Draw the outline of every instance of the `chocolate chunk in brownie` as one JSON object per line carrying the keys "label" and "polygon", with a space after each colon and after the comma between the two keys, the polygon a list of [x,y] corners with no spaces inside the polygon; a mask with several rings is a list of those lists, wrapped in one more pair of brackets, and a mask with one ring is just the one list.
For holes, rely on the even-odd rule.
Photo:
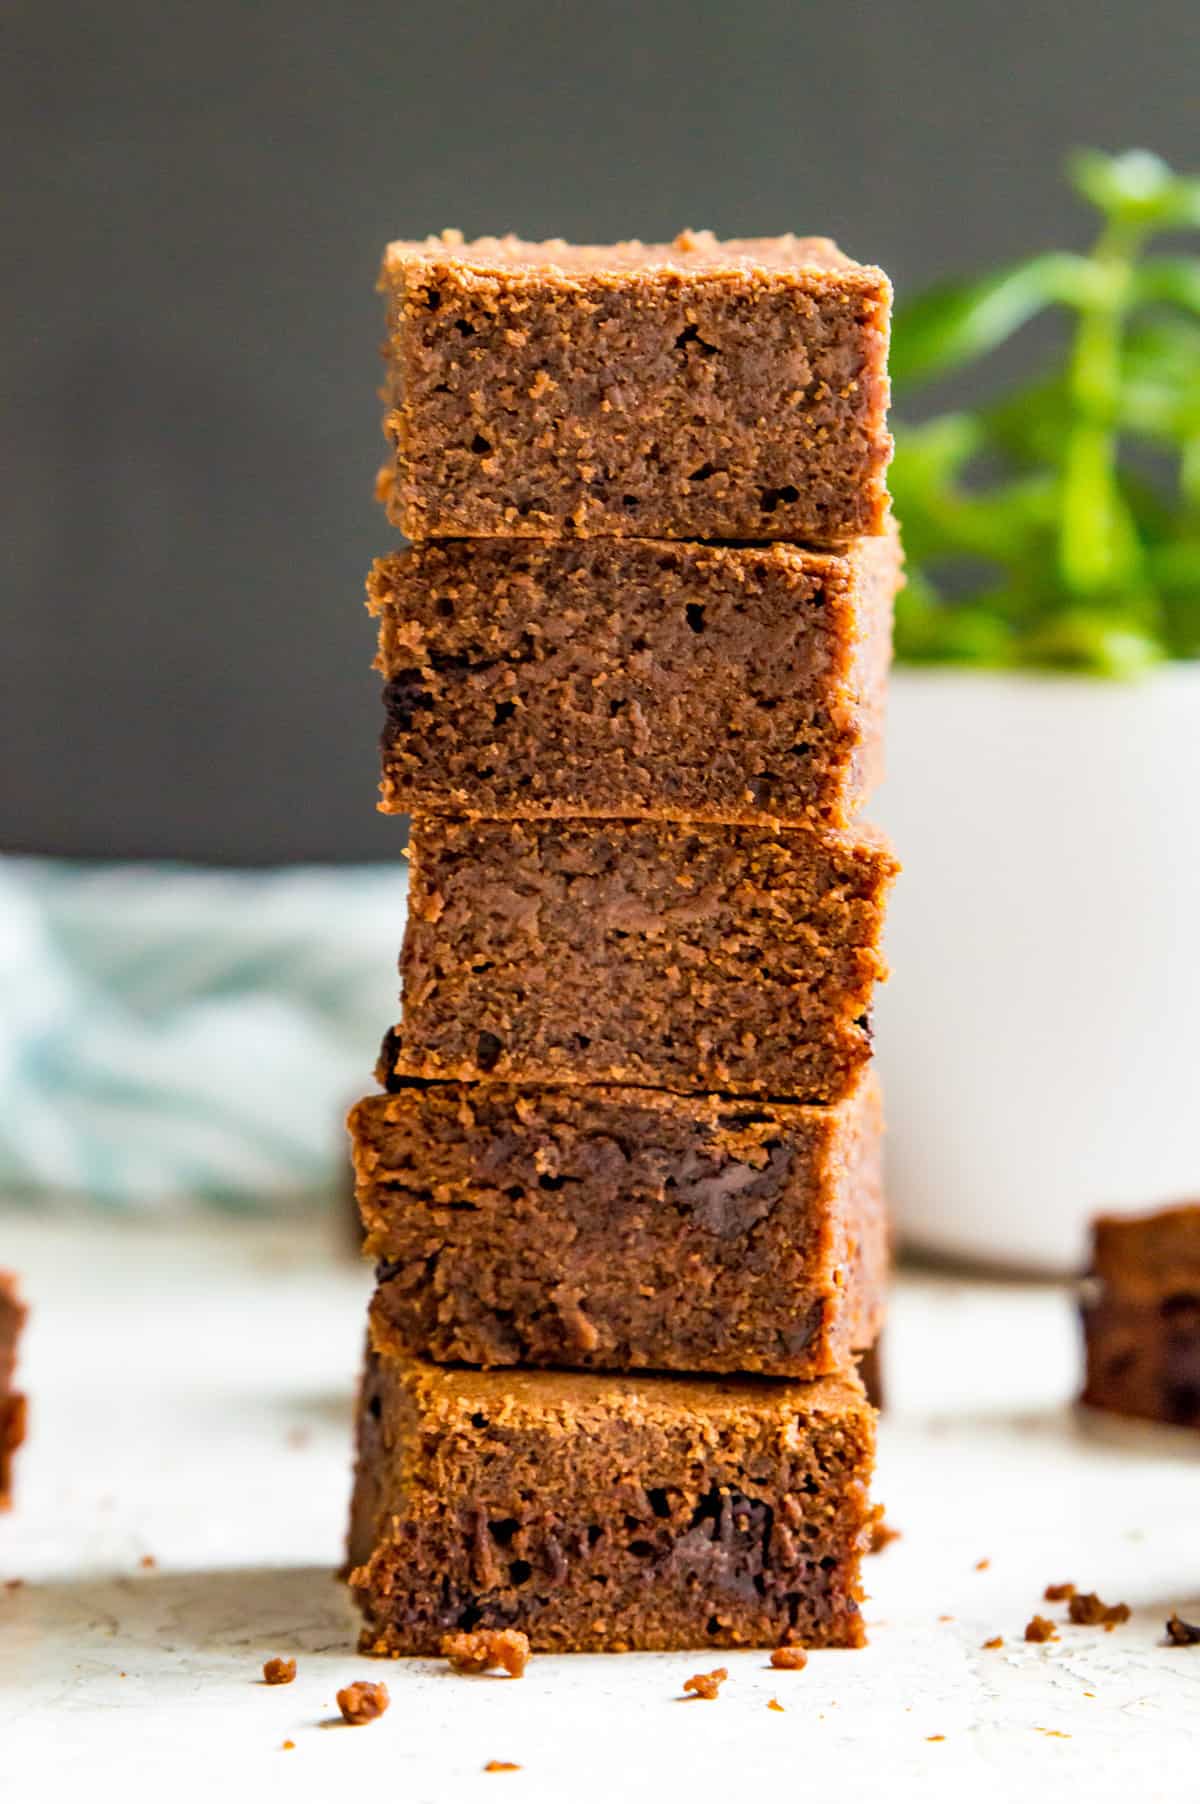
{"label": "chocolate chunk in brownie", "polygon": [[720,243],[708,232],[681,234],[671,245],[574,246],[490,238],[469,242],[449,231],[420,243],[394,243],[386,251],[379,283],[387,302],[387,432],[395,457],[380,486],[393,518],[408,537],[623,536],[837,543],[883,530],[887,505],[884,477],[892,446],[886,426],[890,284],[882,271],[849,261],[828,239],[790,237]]}
{"label": "chocolate chunk in brownie", "polygon": [[366,1616],[363,1651],[392,1655],[437,1653],[447,1633],[518,1628],[536,1650],[676,1649],[696,1646],[861,1645],[859,1556],[870,1512],[867,1490],[873,1458],[874,1416],[858,1384],[830,1378],[811,1384],[518,1370],[497,1374],[435,1366],[398,1356],[376,1322],[361,1398],[358,1462],[350,1541],[353,1587]]}

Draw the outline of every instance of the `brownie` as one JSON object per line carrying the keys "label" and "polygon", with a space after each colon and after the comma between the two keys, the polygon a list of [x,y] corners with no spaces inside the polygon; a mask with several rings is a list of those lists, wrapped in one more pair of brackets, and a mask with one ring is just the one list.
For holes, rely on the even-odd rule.
{"label": "brownie", "polygon": [[1083,1402],[1093,1407],[1200,1429],[1200,1202],[1139,1215],[1098,1217],[1093,1226],[1093,1259],[1082,1306],[1086,1367]]}
{"label": "brownie", "polygon": [[521,1370],[499,1374],[443,1367],[404,1358],[376,1318],[361,1397],[358,1459],[350,1538],[351,1583],[366,1616],[362,1651],[390,1655],[435,1653],[448,1632],[520,1629],[536,1650],[587,1651],[753,1645],[855,1646],[865,1641],[859,1609],[859,1558],[873,1516],[867,1493],[873,1458],[874,1415],[856,1380],[695,1379]]}
{"label": "brownie", "polygon": [[771,539],[832,544],[883,531],[887,506],[884,477],[892,446],[886,427],[890,283],[881,270],[856,264],[827,239],[787,237],[722,243],[707,232],[681,234],[671,245],[574,246],[491,238],[468,242],[448,231],[419,243],[394,243],[385,255],[379,284],[387,299],[385,431],[396,453],[379,486],[392,518],[408,537],[586,536],[703,539]]}
{"label": "brownie", "polygon": [[876,1339],[874,1343],[863,1351],[857,1361],[859,1374],[868,1398],[877,1409],[882,1410],[885,1405],[885,1389],[881,1339]]}
{"label": "brownie", "polygon": [[378,668],[385,679],[382,808],[386,812],[435,812],[488,817],[601,816],[845,824],[881,776],[883,716],[893,597],[899,581],[900,545],[895,532],[857,541],[843,556],[784,545],[728,546],[637,539],[431,541],[378,561],[368,583],[369,606],[380,616]]}
{"label": "brownie", "polygon": [[385,1088],[394,1076],[527,1082],[614,1083],[771,1096],[812,1103],[835,1103],[848,1094],[871,1051],[869,1012],[874,985],[885,971],[879,944],[885,895],[897,865],[884,840],[867,829],[843,832],[652,822],[473,822],[422,816],[413,824],[408,922],[403,948],[404,1026],[386,1038],[378,1075]]}
{"label": "brownie", "polygon": [[18,1345],[26,1314],[15,1275],[0,1269],[0,1510],[10,1507],[12,1490],[12,1457],[24,1438],[25,1424],[25,1399],[14,1387]]}
{"label": "brownie", "polygon": [[403,1352],[486,1367],[514,1365],[763,1373],[809,1378],[843,1370],[881,1328],[888,1267],[880,1164],[882,1117],[877,1086],[869,1077],[836,1109],[606,1087],[519,1089],[509,1085],[415,1084],[361,1101],[350,1115],[367,1252],[379,1262],[375,1312]]}

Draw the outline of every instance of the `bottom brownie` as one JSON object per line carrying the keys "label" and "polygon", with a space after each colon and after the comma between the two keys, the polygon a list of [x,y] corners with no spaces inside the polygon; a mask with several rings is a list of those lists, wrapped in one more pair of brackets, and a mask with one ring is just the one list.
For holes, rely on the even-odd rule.
{"label": "bottom brownie", "polygon": [[0,1270],[0,1510],[10,1506],[12,1485],[12,1456],[24,1437],[25,1417],[25,1398],[13,1389],[17,1346],[26,1313],[18,1292],[16,1280],[12,1274]]}
{"label": "bottom brownie", "polygon": [[1186,1204],[1140,1216],[1098,1218],[1094,1225],[1093,1260],[1082,1307],[1086,1368],[1083,1402],[1096,1408],[1200,1429],[1200,1204]]}
{"label": "bottom brownie", "polygon": [[708,1380],[529,1371],[494,1373],[442,1368],[395,1354],[376,1323],[361,1394],[358,1462],[350,1534],[351,1584],[365,1615],[361,1650],[382,1655],[434,1654],[444,1635],[458,1630],[517,1628],[541,1650],[601,1651],[779,1644],[861,1646],[859,1560],[871,1521],[868,1486],[873,1461],[874,1415],[857,1381]]}

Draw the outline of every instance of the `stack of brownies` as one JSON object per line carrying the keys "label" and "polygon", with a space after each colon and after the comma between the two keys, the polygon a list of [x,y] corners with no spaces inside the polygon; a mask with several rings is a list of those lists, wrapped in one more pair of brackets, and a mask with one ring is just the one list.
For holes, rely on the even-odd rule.
{"label": "stack of brownies", "polygon": [[402,1024],[385,1038],[377,1093],[351,1112],[360,1211],[379,1279],[371,1315],[350,1548],[369,1652],[432,1653],[455,1630],[523,1629],[534,1646],[567,1650],[861,1642],[859,1555],[869,1524],[874,1421],[854,1364],[880,1328],[888,1252],[880,1176],[881,1102],[868,1063],[883,904],[897,865],[886,843],[856,815],[880,774],[881,718],[900,556],[886,501],[888,279],[816,239],[573,247],[446,235],[386,252],[389,467],[381,495],[412,544],[377,564],[368,584],[386,687],[383,808],[413,815]]}

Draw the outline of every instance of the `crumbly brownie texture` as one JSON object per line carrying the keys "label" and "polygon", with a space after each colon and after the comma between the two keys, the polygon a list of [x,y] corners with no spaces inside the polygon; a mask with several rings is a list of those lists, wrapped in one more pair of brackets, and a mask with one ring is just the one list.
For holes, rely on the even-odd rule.
{"label": "crumbly brownie texture", "polygon": [[867,829],[844,833],[645,822],[469,822],[423,817],[413,824],[408,922],[402,958],[404,1026],[386,1039],[379,1074],[385,1087],[393,1077],[634,1084],[686,1091],[709,1090],[832,1104],[848,1094],[871,1051],[869,1012],[874,986],[885,970],[879,945],[885,897],[897,865],[884,840]]}
{"label": "crumbly brownie texture", "polygon": [[520,1628],[536,1650],[591,1651],[780,1644],[855,1646],[865,1640],[859,1610],[859,1556],[871,1513],[867,1493],[873,1457],[874,1417],[857,1383],[831,1379],[803,1384],[522,1371],[497,1374],[442,1368],[397,1356],[376,1322],[361,1398],[359,1451],[350,1538],[351,1582],[366,1616],[362,1651],[389,1655],[437,1653],[447,1633],[482,1628]]}
{"label": "crumbly brownie texture", "polygon": [[598,1086],[521,1090],[508,1085],[416,1084],[360,1102],[350,1116],[367,1250],[378,1262],[377,1316],[406,1353],[485,1367],[514,1365],[762,1373],[808,1378],[841,1370],[879,1332],[888,1258],[881,1181],[881,1112],[876,1085],[869,1079],[836,1110]]}
{"label": "crumbly brownie texture", "polygon": [[26,1315],[14,1274],[0,1270],[0,1510],[10,1507],[12,1488],[12,1458],[24,1438],[26,1413],[25,1397],[13,1389],[19,1339]]}
{"label": "crumbly brownie texture", "polygon": [[477,536],[622,536],[836,543],[882,531],[886,515],[889,283],[882,271],[852,263],[829,240],[786,238],[719,243],[709,232],[681,234],[672,245],[589,247],[488,238],[469,243],[449,232],[421,243],[395,243],[385,253],[379,286],[387,298],[385,430],[396,454],[380,485],[392,518],[410,538]]}
{"label": "crumbly brownie texture", "polygon": [[1200,1204],[1192,1203],[1140,1216],[1102,1217],[1095,1222],[1092,1273],[1086,1283],[1082,1308],[1086,1362],[1083,1402],[1096,1408],[1200,1429]]}
{"label": "crumbly brownie texture", "polygon": [[896,531],[858,542],[844,556],[783,545],[737,547],[638,540],[429,542],[380,560],[368,581],[368,604],[381,619],[377,667],[385,679],[381,801],[383,812],[434,812],[483,817],[600,816],[845,824],[882,775],[882,724],[900,551]]}
{"label": "crumbly brownie texture", "polygon": [[361,1726],[376,1720],[386,1712],[390,1703],[389,1691],[386,1685],[369,1681],[358,1681],[336,1692],[336,1700],[343,1719],[350,1726]]}
{"label": "crumbly brownie texture", "polygon": [[440,1652],[455,1671],[463,1675],[476,1675],[499,1669],[504,1670],[510,1678],[519,1679],[525,1672],[531,1652],[528,1637],[520,1630],[490,1630],[460,1631],[443,1637]]}
{"label": "crumbly brownie texture", "polygon": [[696,1673],[683,1681],[683,1692],[699,1700],[714,1701],[719,1695],[721,1686],[728,1678],[728,1669],[721,1667],[707,1673]]}

